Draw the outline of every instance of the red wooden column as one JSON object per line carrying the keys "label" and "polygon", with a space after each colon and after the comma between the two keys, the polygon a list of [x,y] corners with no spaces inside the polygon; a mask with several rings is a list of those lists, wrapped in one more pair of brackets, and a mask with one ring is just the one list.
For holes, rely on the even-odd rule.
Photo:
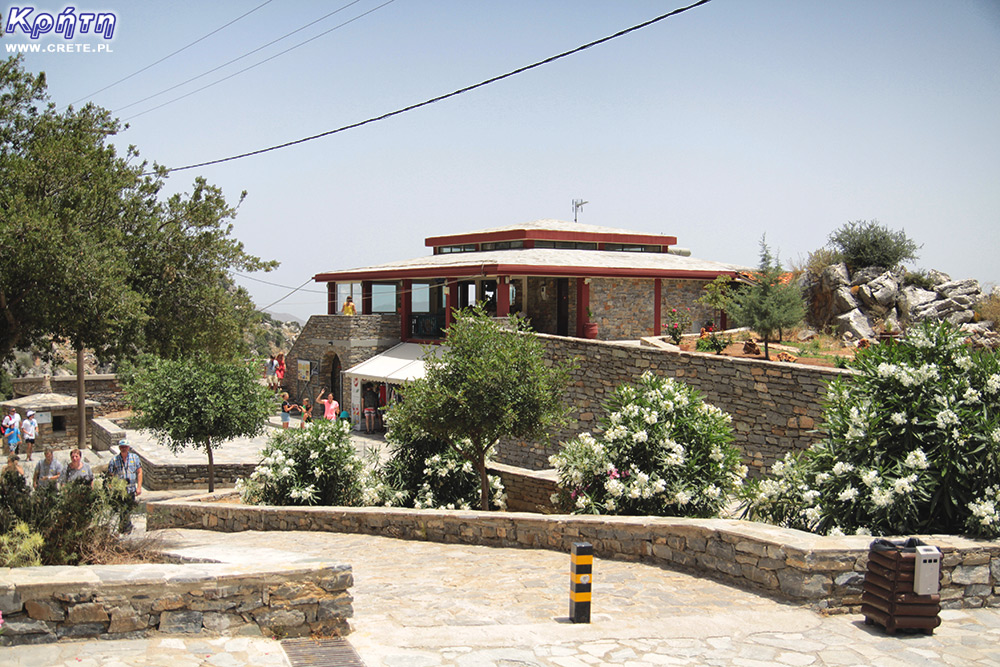
{"label": "red wooden column", "polygon": [[328,315],[332,315],[337,314],[337,284],[334,282],[327,282],[327,301]]}
{"label": "red wooden column", "polygon": [[590,286],[587,278],[581,277],[577,279],[577,299],[576,322],[576,337],[583,337],[583,332],[584,326],[590,319],[588,315],[588,311],[590,304]]}
{"label": "red wooden column", "polygon": [[369,281],[362,281],[361,285],[362,293],[362,298],[361,296],[362,304],[361,313],[367,315],[372,313],[372,283]]}
{"label": "red wooden column", "polygon": [[507,276],[497,276],[497,317],[505,318],[509,315],[510,307],[510,287]]}
{"label": "red wooden column", "polygon": [[458,296],[458,283],[457,279],[448,279],[446,282],[447,291],[446,310],[446,328],[450,327],[454,317],[454,311],[458,309],[459,305]]}
{"label": "red wooden column", "polygon": [[654,319],[653,336],[661,336],[662,314],[661,310],[662,292],[662,281],[659,277],[654,280]]}
{"label": "red wooden column", "polygon": [[401,306],[400,310],[401,326],[400,339],[405,342],[410,339],[410,318],[412,310],[412,281],[408,279],[401,280]]}

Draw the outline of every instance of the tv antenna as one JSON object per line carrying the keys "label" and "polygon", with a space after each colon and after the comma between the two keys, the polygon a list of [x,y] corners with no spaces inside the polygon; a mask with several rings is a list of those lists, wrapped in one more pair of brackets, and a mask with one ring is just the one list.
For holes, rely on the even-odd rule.
{"label": "tv antenna", "polygon": [[574,217],[574,223],[578,222],[578,211],[582,210],[583,206],[590,202],[579,199],[574,199],[572,201]]}

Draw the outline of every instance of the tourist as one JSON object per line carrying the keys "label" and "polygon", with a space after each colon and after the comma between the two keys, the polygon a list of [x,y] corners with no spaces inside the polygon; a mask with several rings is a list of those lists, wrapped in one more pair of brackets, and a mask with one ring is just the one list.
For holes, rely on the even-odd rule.
{"label": "tourist", "polygon": [[342,309],[342,314],[347,315],[356,315],[356,308],[353,302],[353,298],[349,295],[346,299]]}
{"label": "tourist", "polygon": [[274,355],[272,353],[266,363],[265,368],[265,373],[267,386],[273,391],[276,391],[276,378],[277,362]]}
{"label": "tourist", "polygon": [[[339,404],[334,397],[331,391],[329,394],[324,386],[321,391],[316,400],[317,404],[322,404],[324,407],[324,418],[330,421],[333,421],[337,419],[340,408]],[[322,397],[326,395],[326,400]]]}
{"label": "tourist", "polygon": [[33,449],[35,445],[38,428],[38,423],[35,417],[35,411],[28,410],[25,418],[21,424],[22,433],[26,449],[26,460],[31,462]]}
{"label": "tourist", "polygon": [[282,388],[286,370],[285,358],[283,353],[279,353],[276,357],[276,367],[275,371],[276,381],[276,385],[275,390],[278,391]]}
{"label": "tourist", "polygon": [[2,432],[5,437],[9,428],[13,425],[20,427],[21,418],[14,407],[9,407],[2,421]]}
{"label": "tourist", "polygon": [[64,469],[60,477],[59,483],[62,487],[71,482],[81,482],[89,485],[93,485],[93,475],[89,464],[82,459],[82,452],[77,448],[73,448],[70,453],[70,462]]}
{"label": "tourist", "polygon": [[372,384],[368,382],[365,386],[363,397],[363,403],[366,429],[366,433],[373,433],[375,429],[375,418],[378,401],[378,397]]}
{"label": "tourist", "polygon": [[289,402],[289,395],[287,392],[283,392],[281,396],[282,397],[281,410],[281,424],[283,429],[288,429],[290,422],[290,411],[299,407],[298,406]]}
{"label": "tourist", "polygon": [[308,423],[312,422],[312,405],[309,398],[305,397],[300,407],[301,413],[301,421],[300,428],[305,428]]}
{"label": "tourist", "polygon": [[18,420],[7,425],[4,438],[7,446],[7,450],[9,454],[17,454],[18,452],[21,441],[21,433]]}
{"label": "tourist", "polygon": [[63,471],[63,464],[54,458],[53,451],[51,446],[44,447],[44,455],[43,460],[36,465],[33,476],[33,484],[36,489],[42,489],[50,485],[56,485]]}
{"label": "tourist", "polygon": [[142,481],[143,477],[140,458],[131,450],[130,441],[123,439],[118,442],[119,455],[114,457],[109,464],[106,473],[110,477],[122,479],[126,481],[128,493],[134,498],[142,494]]}
{"label": "tourist", "polygon": [[19,475],[23,478],[25,473],[19,462],[19,458],[16,454],[12,453],[7,456],[7,464],[0,470],[0,474],[5,475],[9,473],[15,473]]}

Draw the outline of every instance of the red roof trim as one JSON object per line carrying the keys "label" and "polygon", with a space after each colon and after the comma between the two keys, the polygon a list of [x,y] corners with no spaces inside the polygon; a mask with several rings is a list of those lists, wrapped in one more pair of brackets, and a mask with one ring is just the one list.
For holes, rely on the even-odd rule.
{"label": "red roof trim", "polygon": [[673,236],[626,233],[580,232],[553,230],[516,229],[493,232],[466,233],[448,236],[431,237],[425,238],[425,245],[429,247],[531,239],[540,240],[635,244],[640,245],[677,245],[677,238]]}
{"label": "red roof trim", "polygon": [[504,275],[579,277],[692,278],[713,279],[720,275],[736,276],[736,271],[648,269],[577,267],[532,265],[502,264],[491,263],[475,266],[435,267],[348,271],[317,274],[313,279],[318,282],[353,281],[371,280],[376,281],[391,281],[403,279],[434,278],[454,278],[478,276],[489,277]]}

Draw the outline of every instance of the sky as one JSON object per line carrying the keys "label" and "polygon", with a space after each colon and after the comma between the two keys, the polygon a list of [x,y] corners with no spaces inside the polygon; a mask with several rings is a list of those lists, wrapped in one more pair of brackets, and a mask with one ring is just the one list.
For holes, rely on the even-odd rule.
{"label": "sky", "polygon": [[[755,267],[762,235],[785,264],[801,263],[847,221],[874,220],[923,244],[912,267],[1000,285],[1000,0],[753,0],[716,0],[573,55],[458,96],[367,125],[257,156],[170,174],[164,193],[187,192],[198,175],[221,188],[233,203],[247,190],[232,232],[251,254],[281,262],[275,272],[235,275],[261,308],[302,318],[325,311],[325,289],[310,280],[316,274],[427,255],[424,238],[549,218],[573,220],[573,199],[586,200],[579,222],[673,236],[697,258]],[[0,3],[6,33],[0,40],[5,56],[16,43],[42,45],[24,58],[26,70],[46,72],[51,100],[61,107],[93,101],[129,124],[113,141],[122,150],[134,144],[145,159],[173,168],[237,155],[333,130],[455,91],[632,27],[687,4],[647,0],[281,0],[60,3],[36,0],[34,12],[111,12],[116,18],[113,36],[42,34],[36,39],[8,27],[10,4]],[[315,21],[300,32],[188,84],[184,82]],[[251,13],[154,66],[107,88],[242,16]],[[90,44],[91,52],[56,52],[56,44]],[[196,90],[270,57],[265,63],[200,91]]]}

